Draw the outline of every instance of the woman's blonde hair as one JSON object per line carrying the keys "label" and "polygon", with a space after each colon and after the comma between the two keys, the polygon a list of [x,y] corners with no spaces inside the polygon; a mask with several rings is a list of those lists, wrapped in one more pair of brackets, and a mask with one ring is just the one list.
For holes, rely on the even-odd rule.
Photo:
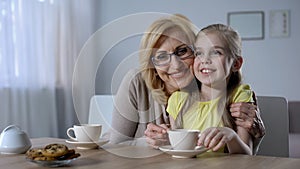
{"label": "woman's blonde hair", "polygon": [[[226,55],[229,59],[233,59],[235,63],[238,58],[242,56],[242,43],[241,38],[237,32],[229,26],[221,24],[212,24],[200,30],[200,31],[197,36],[202,33],[206,34],[213,33],[217,33],[221,40],[224,45]],[[230,103],[231,99],[231,96],[235,88],[242,83],[242,75],[240,70],[236,70],[238,71],[232,71],[229,76],[229,78],[227,82],[227,92],[224,99],[222,105],[222,101],[220,104],[220,108],[224,109],[224,112],[222,117],[224,125],[235,129],[235,125],[234,120],[228,111],[228,107]]]}
{"label": "woman's blonde hair", "polygon": [[[186,41],[183,42],[189,45],[193,45],[195,41],[195,37],[197,30],[195,26],[191,22],[188,18],[180,14],[176,14],[170,16],[161,18],[152,23],[146,31],[143,36],[141,41],[140,48],[139,56],[141,73],[142,73],[142,77],[145,81],[147,86],[151,93],[154,99],[161,104],[166,104],[168,99],[169,95],[166,90],[163,80],[157,75],[156,70],[151,60],[151,57],[156,49],[160,47],[167,38],[170,37],[170,33],[176,32],[181,34],[179,35],[184,35]],[[180,39],[173,36],[172,38],[182,41],[184,40]]]}

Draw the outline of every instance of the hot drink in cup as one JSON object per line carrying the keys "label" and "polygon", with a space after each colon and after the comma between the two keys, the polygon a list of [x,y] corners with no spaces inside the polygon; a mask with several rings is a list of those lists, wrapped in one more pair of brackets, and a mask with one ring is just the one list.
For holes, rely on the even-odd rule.
{"label": "hot drink in cup", "polygon": [[175,129],[173,130],[168,130],[168,132],[170,143],[173,149],[176,150],[195,150],[197,147],[198,135],[199,137],[200,131],[198,130],[180,129]]}
{"label": "hot drink in cup", "polygon": [[[103,127],[99,124],[80,124],[78,125],[73,125],[73,127],[68,129],[67,132],[68,137],[72,139],[73,140],[80,142],[94,142],[98,141],[101,134],[102,128]],[[71,133],[73,131],[75,137],[73,137]]]}

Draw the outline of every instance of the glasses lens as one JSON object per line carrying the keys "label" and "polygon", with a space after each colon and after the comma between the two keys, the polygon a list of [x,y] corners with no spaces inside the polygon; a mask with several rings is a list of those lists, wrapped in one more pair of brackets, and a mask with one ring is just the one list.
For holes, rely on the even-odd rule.
{"label": "glasses lens", "polygon": [[171,57],[172,55],[176,55],[179,59],[183,60],[191,57],[192,55],[193,57],[193,51],[189,46],[183,45],[184,46],[180,46],[174,51],[175,52],[171,54],[165,53],[161,53],[152,57],[152,60],[155,65],[159,66],[168,65],[170,63]]}
{"label": "glasses lens", "polygon": [[169,63],[170,57],[170,55],[166,53],[162,53],[164,54],[160,54],[153,57],[153,60],[154,64],[159,65],[163,65]]}
{"label": "glasses lens", "polygon": [[184,56],[188,51],[188,47],[181,47],[177,49],[174,53],[176,56],[181,57],[179,56]]}
{"label": "glasses lens", "polygon": [[193,50],[189,47],[187,46],[183,46],[179,48],[173,53],[181,59],[184,59],[192,55],[193,54]]}

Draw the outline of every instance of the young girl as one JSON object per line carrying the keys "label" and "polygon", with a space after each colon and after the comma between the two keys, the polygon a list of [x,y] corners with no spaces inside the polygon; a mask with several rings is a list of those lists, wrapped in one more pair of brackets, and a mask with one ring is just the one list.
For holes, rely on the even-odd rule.
{"label": "young girl", "polygon": [[214,151],[218,151],[234,153],[252,154],[252,140],[247,130],[236,125],[228,110],[228,106],[232,103],[237,102],[252,102],[252,93],[249,85],[241,84],[241,75],[240,71],[243,61],[241,54],[241,40],[237,32],[227,26],[220,24],[214,24],[202,29],[198,34],[195,44],[195,48],[194,73],[196,77],[200,82],[199,85],[200,91],[181,91],[173,93],[169,99],[167,110],[170,115],[171,125],[172,128],[180,128],[197,129],[201,131],[201,135],[198,141],[198,145],[202,145]]}

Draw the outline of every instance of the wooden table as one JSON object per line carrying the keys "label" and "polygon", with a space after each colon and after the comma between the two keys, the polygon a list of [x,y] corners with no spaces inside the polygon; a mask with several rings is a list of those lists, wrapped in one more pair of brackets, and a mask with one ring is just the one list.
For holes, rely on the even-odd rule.
{"label": "wooden table", "polygon": [[[68,168],[97,169],[95,168],[112,169],[137,169],[141,168],[146,169],[170,168],[175,169],[189,168],[212,169],[243,169],[247,168],[256,169],[300,169],[300,159],[292,158],[285,158],[261,156],[237,155],[233,155],[213,153],[207,153],[198,158],[179,159],[173,158],[169,155],[148,147],[122,146],[110,145],[108,144],[103,146],[103,149],[83,150],[75,149],[82,155],[76,160],[71,162],[68,166],[63,167]],[[10,155],[0,154],[0,169],[25,169],[44,168],[33,163],[26,161],[24,154]],[[51,143],[64,143],[70,148],[74,148],[73,145],[66,144],[64,139],[50,138],[35,138],[37,139],[32,139],[33,147],[41,147]],[[148,154],[147,157],[142,157]]]}

